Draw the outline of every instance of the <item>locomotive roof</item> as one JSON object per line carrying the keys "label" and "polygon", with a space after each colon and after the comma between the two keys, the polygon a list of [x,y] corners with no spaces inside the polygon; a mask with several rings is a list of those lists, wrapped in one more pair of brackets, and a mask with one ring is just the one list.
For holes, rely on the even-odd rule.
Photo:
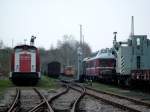
{"label": "locomotive roof", "polygon": [[115,56],[111,53],[101,53],[99,54],[94,58],[98,59],[96,58],[109,59],[115,59]]}
{"label": "locomotive roof", "polygon": [[99,51],[95,58],[97,59],[97,58],[110,59],[108,58],[114,59],[115,57],[112,53],[112,49],[106,48],[107,49],[103,49]]}
{"label": "locomotive roof", "polygon": [[19,46],[15,46],[14,49],[23,48],[34,49],[38,49],[34,46],[26,45],[17,45]]}
{"label": "locomotive roof", "polygon": [[84,61],[88,61],[96,59],[115,59],[115,57],[112,53],[112,49],[106,48],[107,49],[103,49],[99,51],[95,57],[87,58],[84,59]]}

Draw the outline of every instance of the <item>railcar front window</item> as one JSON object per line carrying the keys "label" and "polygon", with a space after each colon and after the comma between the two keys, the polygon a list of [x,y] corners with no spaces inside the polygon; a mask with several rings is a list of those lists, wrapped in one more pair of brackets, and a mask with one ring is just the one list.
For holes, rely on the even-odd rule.
{"label": "railcar front window", "polygon": [[102,67],[107,67],[116,66],[114,65],[112,60],[99,60],[99,66]]}
{"label": "railcar front window", "polygon": [[15,49],[15,52],[19,52],[23,50],[21,49]]}

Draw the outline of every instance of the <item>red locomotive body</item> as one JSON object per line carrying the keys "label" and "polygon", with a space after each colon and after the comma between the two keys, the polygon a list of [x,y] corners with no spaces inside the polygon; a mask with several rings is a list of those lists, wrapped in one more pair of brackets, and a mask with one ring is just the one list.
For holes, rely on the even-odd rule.
{"label": "red locomotive body", "polygon": [[86,78],[89,78],[93,80],[97,79],[108,80],[112,80],[115,73],[115,65],[116,61],[114,56],[112,54],[110,49],[104,49],[102,50],[98,53],[96,57],[92,58],[86,60]]}
{"label": "red locomotive body", "polygon": [[15,47],[13,53],[12,52],[11,66],[10,79],[12,79],[13,83],[17,84],[18,83],[27,83],[36,84],[40,78],[40,58],[38,50],[36,47],[27,45],[20,45]]}

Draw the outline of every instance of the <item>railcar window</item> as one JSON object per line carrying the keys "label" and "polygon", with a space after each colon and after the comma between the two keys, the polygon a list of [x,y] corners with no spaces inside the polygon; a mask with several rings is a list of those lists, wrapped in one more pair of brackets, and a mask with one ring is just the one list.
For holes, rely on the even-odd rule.
{"label": "railcar window", "polygon": [[114,62],[111,60],[99,60],[99,66],[102,67],[107,67],[116,66],[112,64]]}
{"label": "railcar window", "polygon": [[29,52],[35,53],[35,50],[29,50]]}
{"label": "railcar window", "polygon": [[[32,49],[26,49],[26,51],[30,52],[35,53],[36,51]],[[15,49],[15,52],[20,52],[24,49]]]}
{"label": "railcar window", "polygon": [[15,52],[19,52],[23,50],[21,49],[15,49]]}

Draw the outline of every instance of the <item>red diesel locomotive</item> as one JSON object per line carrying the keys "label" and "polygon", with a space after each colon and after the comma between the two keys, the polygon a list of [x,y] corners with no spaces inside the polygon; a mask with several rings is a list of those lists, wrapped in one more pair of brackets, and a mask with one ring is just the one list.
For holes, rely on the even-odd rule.
{"label": "red diesel locomotive", "polygon": [[11,79],[13,83],[18,84],[22,83],[25,84],[36,84],[40,78],[41,74],[40,76],[40,58],[38,49],[34,46],[26,45],[18,45],[20,46],[16,46],[13,51],[11,61],[11,66],[10,79]]}
{"label": "red diesel locomotive", "polygon": [[116,61],[114,55],[112,54],[112,50],[107,48],[108,49],[103,49],[100,51],[99,52],[96,57],[85,59],[83,63],[84,65],[82,66],[84,66],[83,70],[84,78],[87,79],[96,80],[96,79],[108,81],[112,81],[114,79],[115,71],[116,71],[115,68]]}

